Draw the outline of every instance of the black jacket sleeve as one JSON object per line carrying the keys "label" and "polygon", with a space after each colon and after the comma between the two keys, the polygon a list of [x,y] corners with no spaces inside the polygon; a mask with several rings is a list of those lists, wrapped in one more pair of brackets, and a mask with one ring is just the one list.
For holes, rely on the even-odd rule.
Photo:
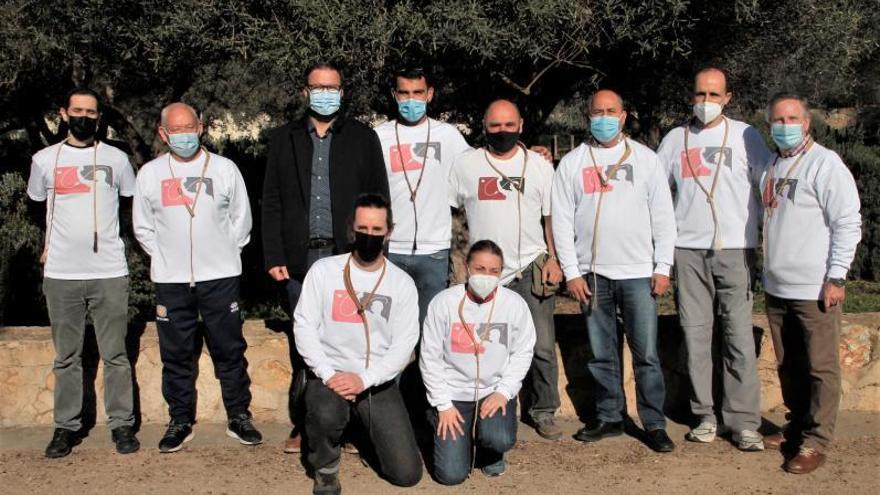
{"label": "black jacket sleeve", "polygon": [[390,197],[389,186],[384,158],[379,138],[375,131],[369,130],[369,142],[368,146],[369,154],[367,158],[367,162],[369,170],[369,183],[366,188],[367,190],[381,194],[390,202]]}
{"label": "black jacket sleeve", "polygon": [[282,201],[278,175],[278,169],[282,166],[283,156],[284,140],[288,138],[287,126],[282,126],[271,133],[263,187],[261,224],[263,250],[265,267],[267,270],[276,266],[286,266],[286,260],[284,250],[282,228]]}

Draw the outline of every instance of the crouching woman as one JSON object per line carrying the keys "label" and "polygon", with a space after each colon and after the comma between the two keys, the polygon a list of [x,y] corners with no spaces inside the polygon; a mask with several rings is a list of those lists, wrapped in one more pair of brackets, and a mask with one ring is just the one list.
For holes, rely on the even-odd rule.
{"label": "crouching woman", "polygon": [[517,395],[531,363],[536,338],[534,324],[526,302],[515,292],[498,285],[503,265],[503,253],[493,241],[481,240],[471,247],[466,259],[468,275],[467,283],[451,287],[439,293],[430,303],[424,324],[421,344],[420,365],[435,430],[433,464],[433,475],[440,484],[450,485],[461,484],[475,467],[479,467],[486,476],[500,476],[506,469],[506,452],[515,445],[517,425]]}

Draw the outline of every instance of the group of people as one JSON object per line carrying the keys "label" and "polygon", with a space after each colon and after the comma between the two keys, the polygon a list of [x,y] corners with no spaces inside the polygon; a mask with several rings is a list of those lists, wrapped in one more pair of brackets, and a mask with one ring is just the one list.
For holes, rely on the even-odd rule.
{"label": "group of people", "polygon": [[[459,484],[478,466],[487,477],[503,474],[516,437],[517,413],[544,438],[557,441],[564,436],[553,415],[560,406],[553,312],[560,284],[581,304],[591,352],[588,366],[595,383],[596,419],[575,434],[577,441],[593,442],[623,433],[625,410],[619,354],[618,314],[633,357],[638,415],[650,449],[670,453],[676,446],[666,433],[664,379],[657,348],[657,297],[669,291],[673,274],[692,387],[691,408],[696,421],[685,439],[707,443],[726,433],[743,452],[786,447],[786,471],[807,474],[821,465],[831,443],[841,389],[837,347],[846,276],[860,238],[859,197],[853,177],[836,153],[812,140],[807,101],[796,94],[778,94],[769,101],[767,116],[776,150],[772,153],[756,129],[723,113],[731,98],[724,71],[710,67],[695,74],[692,118],[667,134],[656,152],[623,133],[627,115],[622,97],[610,89],[597,91],[588,100],[589,138],[553,166],[546,149],[522,145],[523,120],[515,103],[502,99],[490,103],[483,118],[485,148],[471,148],[456,127],[426,115],[435,93],[429,76],[419,68],[394,72],[389,86],[399,116],[372,129],[344,113],[342,71],[324,62],[305,71],[302,93],[310,105],[306,116],[271,132],[262,198],[262,233],[266,271],[285,289],[293,319],[289,408],[293,427],[283,449],[302,453],[315,478],[314,493],[339,493],[340,454],[350,441],[364,448],[381,475],[396,486],[413,486],[422,477],[421,432],[428,431],[429,471],[440,484]],[[55,347],[55,431],[45,455],[62,458],[81,441],[81,357],[85,315],[91,315],[105,372],[105,403],[113,440],[119,453],[136,452],[131,371],[125,351],[128,283],[124,247],[119,235],[119,198],[133,196],[134,235],[151,259],[162,369],[162,390],[171,418],[159,451],[174,452],[194,435],[194,348],[200,318],[228,414],[227,434],[250,446],[263,441],[248,412],[251,398],[239,304],[240,251],[249,241],[251,218],[247,191],[236,164],[200,146],[202,124],[194,108],[175,102],[162,110],[158,134],[169,150],[135,172],[124,153],[94,138],[101,112],[99,95],[77,88],[60,111],[70,135],[34,155],[27,194],[36,201],[47,201],[44,287]],[[763,238],[763,286],[782,390],[790,414],[783,434],[761,436],[760,390],[751,320],[759,230]],[[448,286],[452,222],[451,207],[465,213],[469,232],[466,284]],[[717,324],[722,338],[723,399],[719,408],[713,401],[712,337]]]}

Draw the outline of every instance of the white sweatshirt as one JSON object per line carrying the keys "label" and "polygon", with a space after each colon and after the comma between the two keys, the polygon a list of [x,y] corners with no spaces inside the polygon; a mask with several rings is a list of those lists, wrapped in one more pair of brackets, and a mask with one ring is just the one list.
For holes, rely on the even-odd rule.
{"label": "white sweatshirt", "polygon": [[[242,271],[240,251],[249,242],[252,223],[250,207],[244,182],[235,162],[210,152],[210,159],[197,200],[196,193],[207,155],[203,152],[192,162],[180,162],[167,152],[144,165],[138,173],[133,208],[133,222],[136,237],[143,248],[151,257],[151,280],[156,283],[189,283],[191,278],[198,282],[238,276]],[[195,215],[191,223],[186,204],[192,205],[195,201]]]}
{"label": "white sweatshirt", "polygon": [[[27,191],[28,196],[35,201],[47,201],[48,255],[43,274],[46,278],[69,280],[89,280],[122,277],[128,274],[124,243],[120,237],[119,218],[119,196],[132,197],[135,187],[135,172],[124,152],[104,143],[97,142],[96,147],[79,148],[60,143],[42,149],[33,156]],[[94,252],[94,233],[97,227],[98,236],[98,253]]]}
{"label": "white sweatshirt", "polygon": [[[365,328],[355,305],[345,287],[343,271],[350,254],[343,254],[322,259],[314,263],[304,278],[302,292],[294,312],[294,339],[298,351],[314,374],[325,383],[337,372],[349,372],[358,374],[367,388],[385,383],[393,379],[404,369],[419,338],[418,295],[414,282],[404,271],[386,259],[386,273],[365,313],[370,329],[370,365],[366,368],[367,346]],[[363,271],[352,260],[350,271],[352,287],[363,302],[379,280],[381,269],[373,272]]]}
{"label": "white sweatshirt", "polygon": [[[464,208],[469,231],[469,246],[482,239],[492,240],[503,250],[504,265],[500,284],[505,285],[512,281],[519,270],[524,269],[540,255],[547,252],[542,218],[551,214],[551,190],[553,179],[553,166],[540,155],[532,151],[527,151],[526,177],[522,179],[524,158],[523,151],[519,148],[514,156],[506,160],[490,157],[493,163],[512,183],[500,176],[487,162],[485,149],[480,148],[463,154],[456,158],[449,177],[449,204],[456,208]],[[518,193],[514,184],[524,180],[523,193],[518,207]],[[517,213],[519,207],[522,221]]]}
{"label": "white sweatshirt", "polygon": [[670,183],[676,186],[675,211],[678,235],[676,247],[694,249],[712,249],[715,232],[711,208],[706,195],[695,181],[699,180],[706,190],[710,192],[719,161],[722,160],[714,197],[719,226],[719,240],[721,249],[756,248],[758,241],[757,234],[762,212],[760,203],[759,182],[771,153],[758,131],[744,122],[726,118],[729,127],[726,146],[721,150],[724,134],[724,122],[711,128],[698,130],[691,126],[688,132],[688,151],[684,150],[685,126],[676,127],[665,136],[658,149],[657,154],[668,175]]}
{"label": "white sweatshirt", "polygon": [[[509,400],[517,395],[532,360],[536,334],[531,314],[525,301],[515,291],[499,286],[495,295],[495,307],[492,311],[492,300],[477,304],[465,295],[465,284],[460,284],[441,291],[431,302],[427,310],[420,350],[420,367],[429,403],[440,411],[452,408],[452,401],[474,401],[475,385],[479,400],[497,391]],[[475,337],[480,347],[480,375],[477,387],[477,360],[471,335]],[[462,325],[458,310],[461,299],[465,298],[463,312],[467,329]],[[471,334],[475,325],[478,325],[476,334]],[[480,335],[485,332],[486,340],[481,340]],[[491,322],[487,322],[491,312]]]}
{"label": "white sweatshirt", "polygon": [[[672,200],[665,172],[655,153],[640,143],[627,139],[632,152],[614,176],[609,178],[601,208],[598,231],[598,255],[596,261],[596,273],[614,280],[650,277],[654,273],[668,275],[673,261],[676,232]],[[601,189],[601,185],[589,153],[589,144],[583,143],[563,157],[556,172],[553,186],[552,223],[557,255],[567,281],[590,272],[594,221]],[[611,148],[593,147],[593,153],[602,174],[607,174],[623,155],[626,147],[622,141]]]}
{"label": "white sweatshirt", "polygon": [[[845,278],[855,254],[857,245],[861,238],[860,202],[856,185],[851,173],[836,153],[814,142],[784,188],[782,183],[787,172],[798,157],[778,158],[773,175],[774,185],[768,184],[771,168],[765,176],[762,185],[765,209],[764,238],[764,286],[767,293],[782,298],[796,300],[819,300],[822,296],[822,287],[825,278]],[[772,189],[775,189],[776,207],[771,207]]]}
{"label": "white sweatshirt", "polygon": [[[448,177],[454,158],[471,149],[459,131],[452,125],[431,118],[417,126],[397,125],[395,120],[384,123],[375,128],[381,143],[389,184],[393,214],[395,223],[389,246],[389,253],[412,255],[413,240],[416,234],[416,212],[418,220],[417,256],[431,254],[450,248],[451,232],[451,212],[447,202],[447,191]],[[415,190],[421,176],[421,182],[416,193],[415,212],[410,197],[410,186]],[[430,124],[430,141],[426,141]],[[400,139],[399,147],[397,140],[398,134]]]}

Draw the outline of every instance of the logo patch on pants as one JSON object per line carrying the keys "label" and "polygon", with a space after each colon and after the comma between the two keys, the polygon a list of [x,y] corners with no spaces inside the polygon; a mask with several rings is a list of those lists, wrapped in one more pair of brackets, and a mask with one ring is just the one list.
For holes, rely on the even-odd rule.
{"label": "logo patch on pants", "polygon": [[169,321],[168,317],[167,316],[167,310],[166,306],[160,304],[156,306],[156,319],[159,321]]}
{"label": "logo patch on pants", "polygon": [[234,313],[239,311],[239,306],[238,302],[233,302],[229,305],[230,313]]}

